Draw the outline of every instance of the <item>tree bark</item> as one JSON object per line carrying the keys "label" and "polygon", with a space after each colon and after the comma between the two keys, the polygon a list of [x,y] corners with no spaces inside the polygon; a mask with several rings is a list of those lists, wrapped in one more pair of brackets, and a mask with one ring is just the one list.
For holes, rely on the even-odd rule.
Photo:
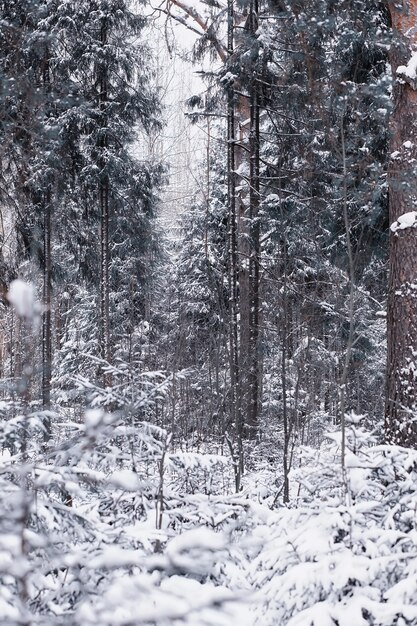
{"label": "tree bark", "polygon": [[[238,111],[241,132],[240,141],[241,147],[238,152],[238,168],[242,173],[243,177],[239,186],[242,190],[239,194],[239,226],[238,230],[239,270],[240,349],[240,393],[245,437],[254,438],[257,434],[260,405],[260,390],[259,377],[261,356],[259,342],[259,272],[260,238],[259,210],[260,202],[260,178],[259,174],[260,150],[260,120],[259,83],[257,68],[253,67],[252,78],[247,86],[248,92],[247,96],[239,96]],[[249,14],[244,26],[253,45],[255,41],[258,19],[258,0],[251,0]]]}
{"label": "tree bark", "polygon": [[[107,71],[105,67],[100,67],[100,89],[99,98],[101,118],[101,123],[99,142],[99,156],[100,178],[99,184],[100,206],[100,316],[101,356],[106,362],[111,363],[110,328],[110,250],[109,233],[110,211],[110,192],[109,179],[107,171],[107,153],[108,143],[107,126],[108,84]],[[103,48],[107,42],[107,17],[102,17],[101,42]],[[104,376],[104,383],[109,383],[108,377]]]}
{"label": "tree bark", "polygon": [[[43,308],[42,331],[42,404],[44,409],[49,409],[51,401],[50,393],[51,389],[52,359],[52,335],[51,312],[51,298],[52,286],[51,273],[52,269],[51,254],[51,230],[52,226],[51,213],[51,191],[49,185],[45,193],[43,211],[44,209],[44,256],[43,279]],[[49,440],[50,434],[50,426],[49,419],[46,425],[45,438]]]}
{"label": "tree bark", "polygon": [[[44,410],[49,410],[51,406],[52,350],[52,318],[51,314],[52,296],[52,269],[51,248],[52,214],[52,197],[51,180],[46,181],[46,188],[42,194],[41,205],[43,212],[43,303],[42,326],[42,405]],[[43,82],[45,93],[50,93],[50,72],[49,51],[46,49],[43,71]],[[51,434],[51,423],[49,415],[45,420],[44,441],[49,441]]]}
{"label": "tree bark", "polygon": [[388,307],[387,319],[388,345],[387,366],[385,432],[387,442],[408,446],[415,446],[417,442],[417,429],[415,424],[417,404],[417,230],[412,227],[398,228],[398,218],[402,215],[417,210],[416,166],[417,158],[417,94],[415,80],[400,68],[408,65],[417,44],[417,0],[389,2],[395,40],[391,48],[390,57],[394,79],[391,150],[392,154],[389,172],[389,218],[391,226],[390,239]]}
{"label": "tree bark", "polygon": [[[260,224],[259,219],[260,197],[260,123],[259,80],[255,71],[250,89],[250,132],[249,143],[250,165],[250,243],[249,272],[249,299],[250,303],[249,322],[250,333],[249,342],[249,353],[250,357],[249,370],[249,397],[247,419],[247,430],[250,437],[255,436],[258,428],[258,418],[260,410],[260,363],[261,357],[259,341],[260,275],[259,269],[260,255]],[[257,28],[258,10],[258,0],[252,0],[250,27],[252,36],[254,36]]]}
{"label": "tree bark", "polygon": [[[236,192],[236,176],[235,172],[236,164],[236,127],[235,104],[235,89],[230,85],[228,96],[227,141],[228,152],[227,156],[228,194],[229,262],[228,286],[229,290],[229,348],[230,370],[230,385],[231,389],[230,398],[231,407],[230,412],[236,431],[236,437],[238,449],[238,458],[235,470],[235,481],[236,491],[240,490],[240,481],[243,470],[243,423],[240,402],[239,384],[240,378],[239,363],[238,298],[238,260],[237,237]],[[228,53],[231,58],[233,54],[234,46],[234,0],[228,0]]]}
{"label": "tree bark", "polygon": [[110,262],[109,247],[109,188],[107,179],[100,182],[100,207],[101,211],[100,224],[101,263],[100,298],[101,305],[100,309],[101,325],[101,346],[102,358],[109,363],[111,359],[110,346],[110,324],[109,301],[109,266]]}

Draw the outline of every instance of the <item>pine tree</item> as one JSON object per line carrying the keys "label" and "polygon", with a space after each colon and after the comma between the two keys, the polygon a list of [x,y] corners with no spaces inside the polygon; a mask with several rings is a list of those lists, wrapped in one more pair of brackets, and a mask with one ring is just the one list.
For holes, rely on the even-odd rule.
{"label": "pine tree", "polygon": [[414,417],[417,406],[417,383],[415,357],[417,346],[417,310],[415,293],[416,237],[414,228],[416,199],[415,174],[415,155],[417,138],[415,127],[416,96],[415,69],[415,35],[417,24],[417,2],[411,1],[406,4],[389,2],[389,6],[395,38],[391,47],[390,57],[394,82],[394,107],[392,117],[391,163],[389,173],[389,184],[390,256],[389,265],[390,271],[388,309],[388,359],[386,397],[386,437],[388,442],[414,447],[417,441]]}

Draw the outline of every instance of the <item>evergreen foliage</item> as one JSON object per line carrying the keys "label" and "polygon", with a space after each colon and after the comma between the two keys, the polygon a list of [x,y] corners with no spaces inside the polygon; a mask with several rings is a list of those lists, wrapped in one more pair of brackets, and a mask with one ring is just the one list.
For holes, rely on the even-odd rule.
{"label": "evergreen foliage", "polygon": [[[384,442],[382,429],[384,368],[388,193],[389,145],[392,77],[387,66],[391,27],[388,10],[377,0],[200,0],[194,3],[175,0],[158,5],[127,0],[0,0],[0,416],[0,624],[137,626],[142,625],[241,626],[416,626],[416,451]],[[205,129],[205,155],[194,168],[196,184],[185,201],[172,200],[177,237],[161,232],[159,197],[169,183],[169,165],[163,164],[161,72],[154,72],[148,26],[158,12],[197,34],[192,57],[207,90],[188,99],[189,119]],[[411,87],[402,71],[403,95]]]}

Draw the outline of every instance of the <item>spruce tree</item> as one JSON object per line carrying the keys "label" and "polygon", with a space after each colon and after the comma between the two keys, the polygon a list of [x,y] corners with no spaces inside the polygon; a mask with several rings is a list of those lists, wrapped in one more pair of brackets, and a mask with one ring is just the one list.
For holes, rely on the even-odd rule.
{"label": "spruce tree", "polygon": [[146,132],[157,123],[156,115],[159,106],[156,95],[151,86],[151,73],[144,61],[149,53],[144,45],[137,40],[146,22],[143,16],[134,13],[128,2],[118,0],[104,1],[65,2],[58,12],[57,28],[62,28],[68,41],[67,62],[81,100],[81,110],[77,120],[82,162],[78,172],[79,191],[86,195],[99,221],[99,262],[96,273],[100,276],[100,300],[99,315],[101,355],[105,361],[110,361],[112,352],[112,318],[117,305],[116,280],[123,275],[119,290],[125,285],[125,293],[132,289],[136,292],[142,289],[140,282],[146,273],[143,268],[144,258],[140,258],[141,268],[136,265],[127,275],[117,269],[125,255],[151,236],[146,222],[152,214],[155,203],[153,189],[161,174],[158,167],[134,156],[131,146],[138,136],[139,126]]}

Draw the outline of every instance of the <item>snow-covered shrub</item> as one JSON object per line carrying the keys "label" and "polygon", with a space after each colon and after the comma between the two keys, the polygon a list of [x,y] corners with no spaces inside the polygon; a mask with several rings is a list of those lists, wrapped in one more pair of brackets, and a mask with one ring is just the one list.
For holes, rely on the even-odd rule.
{"label": "snow-covered shrub", "polygon": [[[417,451],[397,447],[372,445],[372,436],[353,422],[348,429],[347,437],[349,445],[345,460],[346,470],[342,471],[340,460],[339,434],[332,434],[320,451],[304,451],[305,466],[293,472],[292,478],[299,486],[292,508],[271,512],[266,523],[257,525],[252,532],[251,552],[246,552],[248,559],[247,577],[257,594],[252,623],[267,625],[283,624],[290,626],[387,626],[417,624],[416,592],[417,550]],[[253,551],[257,541],[258,547],[254,558]]]}

